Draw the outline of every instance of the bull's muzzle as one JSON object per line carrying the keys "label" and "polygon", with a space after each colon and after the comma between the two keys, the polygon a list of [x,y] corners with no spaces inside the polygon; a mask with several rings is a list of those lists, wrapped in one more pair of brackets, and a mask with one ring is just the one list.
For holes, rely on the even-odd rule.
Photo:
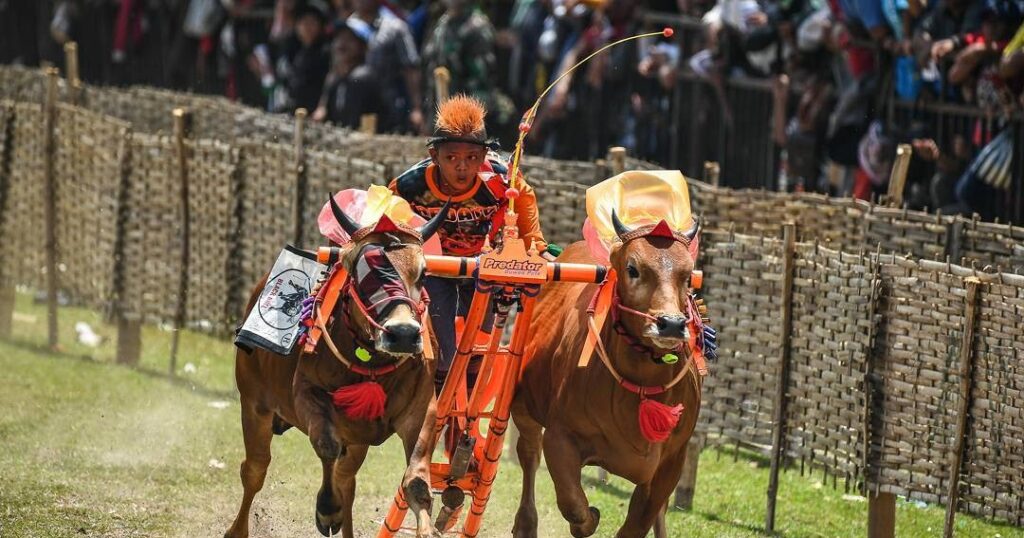
{"label": "bull's muzzle", "polygon": [[681,339],[686,337],[688,318],[681,314],[664,314],[656,317],[655,325],[657,332],[656,336],[660,338],[664,338]]}
{"label": "bull's muzzle", "polygon": [[421,327],[419,323],[402,321],[400,322],[390,322],[385,324],[377,339],[377,346],[379,351],[394,355],[417,354],[423,352],[423,343]]}

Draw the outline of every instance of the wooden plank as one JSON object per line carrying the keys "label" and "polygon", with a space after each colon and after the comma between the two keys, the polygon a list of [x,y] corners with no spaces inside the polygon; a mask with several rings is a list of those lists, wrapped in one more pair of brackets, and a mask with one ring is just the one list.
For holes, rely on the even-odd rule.
{"label": "wooden plank", "polygon": [[79,105],[82,91],[82,84],[80,79],[77,42],[71,41],[64,44],[66,74],[66,78],[68,83],[70,100],[71,104]]}
{"label": "wooden plank", "polygon": [[895,534],[895,514],[896,508],[895,495],[891,493],[878,493],[877,495],[868,495],[868,538],[894,538]]}
{"label": "wooden plank", "polygon": [[307,114],[307,109],[300,108],[295,111],[295,119],[293,135],[295,178],[296,186],[293,203],[293,222],[294,226],[293,241],[295,246],[301,247],[303,243],[304,227],[304,215],[303,210],[305,199],[306,182],[305,165],[306,155],[304,141],[304,131]]}
{"label": "wooden plank", "polygon": [[169,370],[170,375],[175,375],[177,359],[180,343],[180,333],[184,328],[186,320],[188,288],[190,251],[190,215],[189,198],[188,149],[185,142],[187,127],[190,116],[189,112],[183,108],[177,108],[172,111],[174,126],[174,138],[180,188],[180,199],[182,220],[181,233],[182,237],[181,262],[181,272],[177,297],[177,306],[174,324]]}
{"label": "wooden plank", "polygon": [[769,484],[767,493],[766,532],[770,533],[774,531],[778,483],[778,475],[780,471],[784,439],[787,398],[786,394],[788,382],[791,350],[792,320],[792,310],[796,225],[790,221],[783,226],[783,239],[784,245],[781,326],[781,352],[778,373],[777,389],[774,400],[774,413]]}
{"label": "wooden plank", "polygon": [[57,313],[59,283],[57,271],[58,271],[56,227],[56,188],[55,163],[56,141],[55,137],[57,93],[59,71],[55,68],[48,68],[47,73],[47,87],[44,108],[45,134],[44,163],[45,203],[45,232],[47,311],[48,347],[55,349],[59,346]]}
{"label": "wooden plank", "polygon": [[968,276],[965,280],[966,289],[964,327],[959,355],[960,363],[960,396],[955,446],[951,456],[948,493],[944,531],[944,536],[948,538],[953,536],[955,519],[959,498],[959,483],[967,431],[967,425],[971,402],[971,392],[973,384],[974,340],[977,311],[977,296],[980,279]]}
{"label": "wooden plank", "polygon": [[[5,144],[0,147],[0,224],[4,223],[4,212],[9,204],[10,180],[11,139],[13,128],[13,109],[8,109],[4,117],[7,122],[0,124],[0,129],[7,133],[4,139]],[[10,267],[0,251],[0,339],[10,339],[11,333],[15,302],[15,288],[10,275],[1,267]],[[9,240],[4,230],[0,229],[0,240]]]}
{"label": "wooden plank", "polygon": [[695,493],[695,489],[700,455],[705,443],[705,435],[696,433],[688,441],[685,459],[681,476],[676,488],[674,502],[674,507],[685,510],[691,510]]}
{"label": "wooden plank", "polygon": [[720,183],[720,167],[719,163],[712,161],[704,161],[703,178],[705,182],[715,187],[718,187]]}
{"label": "wooden plank", "polygon": [[900,144],[897,149],[896,156],[893,166],[888,189],[887,198],[887,204],[892,207],[901,207],[903,203],[903,194],[905,186],[912,154],[912,147],[908,144]]}
{"label": "wooden plank", "polygon": [[141,338],[141,321],[135,320],[127,320],[120,317],[117,321],[117,330],[116,359],[117,363],[132,366],[138,365],[140,359],[142,343]]}

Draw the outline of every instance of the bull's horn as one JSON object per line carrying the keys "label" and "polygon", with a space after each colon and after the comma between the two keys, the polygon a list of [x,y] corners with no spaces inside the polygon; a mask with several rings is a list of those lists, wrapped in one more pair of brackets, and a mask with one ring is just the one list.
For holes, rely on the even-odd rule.
{"label": "bull's horn", "polygon": [[692,241],[697,234],[699,230],[701,222],[699,217],[693,214],[692,218],[693,224],[691,228],[683,233],[684,237],[689,241]]}
{"label": "bull's horn", "polygon": [[434,216],[426,223],[418,229],[424,243],[425,242],[436,233],[436,232],[445,221],[451,204],[451,199],[449,198],[435,216]]}
{"label": "bull's horn", "polygon": [[624,224],[619,219],[615,210],[613,208],[611,218],[612,216],[612,221],[616,234],[621,238],[625,235],[631,232],[632,230]]}
{"label": "bull's horn", "polygon": [[329,198],[330,205],[333,215],[342,228],[350,237],[355,234],[356,231],[360,229],[360,225],[352,220],[337,204],[332,194]]}

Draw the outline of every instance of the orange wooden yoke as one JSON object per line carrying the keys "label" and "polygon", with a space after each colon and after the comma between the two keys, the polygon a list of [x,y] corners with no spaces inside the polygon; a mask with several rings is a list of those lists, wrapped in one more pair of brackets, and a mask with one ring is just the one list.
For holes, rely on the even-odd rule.
{"label": "orange wooden yoke", "polygon": [[[510,407],[523,363],[523,353],[539,287],[549,281],[566,281],[599,283],[605,280],[607,268],[595,265],[549,263],[534,250],[527,251],[516,227],[510,224],[504,227],[502,245],[497,251],[487,248],[477,259],[427,255],[427,270],[433,276],[475,278],[477,287],[459,339],[457,351],[438,400],[435,427],[435,445],[446,425],[458,434],[459,441],[446,448],[442,462],[431,462],[431,486],[434,493],[447,495],[454,488],[469,496],[472,503],[460,529],[456,529],[464,506],[442,508],[452,514],[441,530],[446,534],[470,538],[478,535],[497,471],[509,419]],[[377,536],[383,538],[395,536],[400,530],[415,530],[403,525],[409,507],[400,488]],[[479,355],[484,358],[473,391],[466,390],[466,373],[471,357]],[[471,461],[468,466],[462,460],[456,463],[458,448],[468,437],[472,437]],[[502,338],[512,308],[518,308],[510,341],[502,345]],[[494,327],[489,335],[480,329],[490,308],[495,312]],[[513,213],[505,218],[506,223],[517,222]]]}

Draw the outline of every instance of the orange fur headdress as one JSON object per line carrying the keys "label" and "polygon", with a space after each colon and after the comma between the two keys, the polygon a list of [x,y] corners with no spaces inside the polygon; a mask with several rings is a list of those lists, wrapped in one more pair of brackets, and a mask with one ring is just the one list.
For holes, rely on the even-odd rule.
{"label": "orange fur headdress", "polygon": [[444,142],[461,142],[493,147],[496,142],[487,138],[485,124],[486,110],[483,104],[475,98],[460,94],[441,103],[438,107],[433,136],[429,139],[428,144],[432,146]]}

